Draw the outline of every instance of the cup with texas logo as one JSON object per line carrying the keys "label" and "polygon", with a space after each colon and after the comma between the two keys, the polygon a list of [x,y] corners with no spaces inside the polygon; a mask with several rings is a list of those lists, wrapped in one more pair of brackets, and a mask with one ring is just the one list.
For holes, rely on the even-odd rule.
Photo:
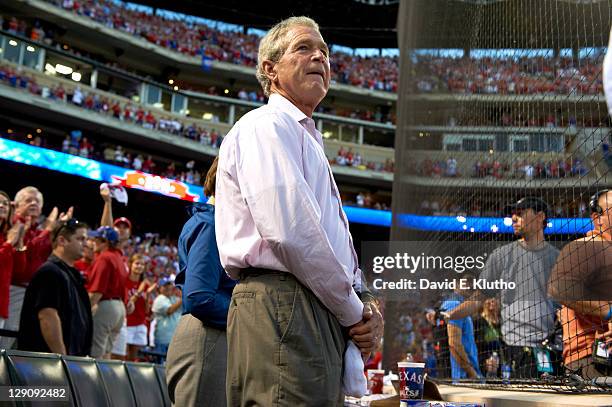
{"label": "cup with texas logo", "polygon": [[425,375],[424,371],[425,365],[424,363],[410,362],[399,362],[398,365],[400,388],[400,400],[422,399],[424,386]]}

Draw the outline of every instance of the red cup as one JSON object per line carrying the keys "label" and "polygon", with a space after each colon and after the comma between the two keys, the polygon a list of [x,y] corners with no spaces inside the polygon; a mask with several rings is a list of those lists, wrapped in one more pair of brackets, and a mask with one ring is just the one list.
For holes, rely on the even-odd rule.
{"label": "red cup", "polygon": [[367,369],[367,378],[368,388],[369,394],[382,394],[383,386],[383,380],[385,372],[384,370],[372,369]]}

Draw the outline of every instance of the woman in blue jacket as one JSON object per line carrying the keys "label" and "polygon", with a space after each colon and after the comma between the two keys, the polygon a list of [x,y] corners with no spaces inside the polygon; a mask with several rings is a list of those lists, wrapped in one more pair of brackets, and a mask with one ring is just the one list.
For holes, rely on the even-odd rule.
{"label": "woman in blue jacket", "polygon": [[215,235],[214,210],[214,202],[217,160],[215,159],[207,174],[204,186],[204,192],[209,198],[207,203],[195,203],[190,209],[191,218],[184,225],[179,240],[179,272],[174,283],[182,289],[184,311],[168,350],[167,359],[167,381],[170,399],[177,406],[226,406],[225,377],[227,358],[226,325],[229,304],[235,282],[227,276],[220,262]]}

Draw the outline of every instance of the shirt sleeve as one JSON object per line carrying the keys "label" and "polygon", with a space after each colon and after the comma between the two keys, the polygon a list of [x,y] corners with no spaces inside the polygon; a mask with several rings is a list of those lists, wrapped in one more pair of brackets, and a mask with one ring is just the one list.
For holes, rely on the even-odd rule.
{"label": "shirt sleeve", "polygon": [[[442,311],[449,312],[458,307],[458,306],[462,303],[456,300],[446,300],[444,301],[443,301],[440,307],[441,312]],[[463,327],[463,323],[465,318],[461,318],[463,319],[449,320],[447,321],[448,323],[458,327],[461,328]]]}
{"label": "shirt sleeve", "polygon": [[50,269],[43,268],[35,275],[34,287],[30,288],[35,290],[36,294],[34,302],[34,312],[37,314],[41,309],[48,308],[52,308],[58,310],[61,308],[61,299],[66,297],[67,293],[62,278]]}
{"label": "shirt sleeve", "polygon": [[236,152],[237,180],[260,235],[284,266],[303,284],[332,312],[343,326],[351,326],[362,319],[363,305],[352,286],[355,272],[339,262],[334,253],[321,222],[321,212],[313,192],[305,180],[302,165],[302,141],[297,131],[279,115],[271,115],[257,121],[243,134],[238,137]]}
{"label": "shirt sleeve", "polygon": [[225,328],[227,321],[227,317],[230,301],[230,296],[225,290],[219,290],[221,279],[225,273],[220,262],[216,244],[213,225],[206,222],[199,222],[184,243],[186,256],[185,269],[185,280],[183,288],[184,308],[197,318],[212,325]]}
{"label": "shirt sleeve", "polygon": [[112,267],[110,260],[105,255],[101,254],[94,261],[92,265],[88,275],[89,281],[88,291],[91,293],[105,293],[109,285],[109,279],[111,274],[108,270]]}
{"label": "shirt sleeve", "polygon": [[591,241],[573,241],[564,246],[551,273],[548,284],[548,292],[553,299],[562,303],[584,300],[598,300],[588,295],[586,288],[587,283],[593,273],[597,263],[590,258],[598,251],[593,249],[602,247],[601,242]]}

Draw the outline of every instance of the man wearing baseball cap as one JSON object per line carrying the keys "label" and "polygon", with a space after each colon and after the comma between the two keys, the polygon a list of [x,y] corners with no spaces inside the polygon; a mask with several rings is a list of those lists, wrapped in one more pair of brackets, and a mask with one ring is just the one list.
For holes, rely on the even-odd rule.
{"label": "man wearing baseball cap", "polygon": [[89,276],[89,285],[88,289],[91,303],[94,323],[94,330],[91,356],[96,357],[110,358],[110,352],[124,322],[126,312],[124,304],[125,296],[125,280],[128,275],[121,251],[117,247],[119,240],[119,235],[112,227],[102,226],[89,234],[94,240],[94,250],[96,254]]}
{"label": "man wearing baseball cap", "polygon": [[152,311],[155,317],[155,351],[161,354],[166,354],[173,335],[179,322],[182,312],[182,297],[175,295],[175,289],[174,278],[170,277],[163,277],[158,284],[160,293],[153,302]]}
{"label": "man wearing baseball cap", "polygon": [[[116,248],[122,252],[124,263],[127,271],[129,260],[123,251],[127,249],[132,230],[132,223],[127,217],[121,217],[113,220],[112,204],[113,194],[110,186],[103,184],[100,189],[100,194],[104,202],[104,205],[100,222],[101,226],[113,227],[118,235],[118,241]],[[124,320],[122,328],[117,336],[111,351],[111,355],[112,359],[125,360],[127,353],[127,321]],[[130,313],[131,309],[127,308],[125,312]],[[130,303],[127,304],[128,308]]]}
{"label": "man wearing baseball cap", "polygon": [[559,253],[558,249],[545,241],[544,232],[547,222],[548,205],[539,197],[526,197],[507,207],[509,216],[511,213],[513,232],[519,239],[496,249],[489,255],[480,278],[489,281],[497,281],[502,280],[516,283],[515,289],[480,289],[473,294],[470,299],[448,313],[447,318],[451,320],[460,319],[478,312],[486,298],[496,296],[501,299],[501,330],[506,347],[503,355],[504,361],[512,367],[512,377],[525,378],[535,378],[546,372],[550,372],[556,360],[556,355],[550,350],[542,348],[542,343],[554,333],[555,311],[552,302],[547,294],[547,284]]}
{"label": "man wearing baseball cap", "polygon": [[131,235],[132,225],[131,221],[125,217],[121,217],[114,220],[113,224],[115,231],[117,231],[119,238],[119,242],[123,245],[129,239]]}

